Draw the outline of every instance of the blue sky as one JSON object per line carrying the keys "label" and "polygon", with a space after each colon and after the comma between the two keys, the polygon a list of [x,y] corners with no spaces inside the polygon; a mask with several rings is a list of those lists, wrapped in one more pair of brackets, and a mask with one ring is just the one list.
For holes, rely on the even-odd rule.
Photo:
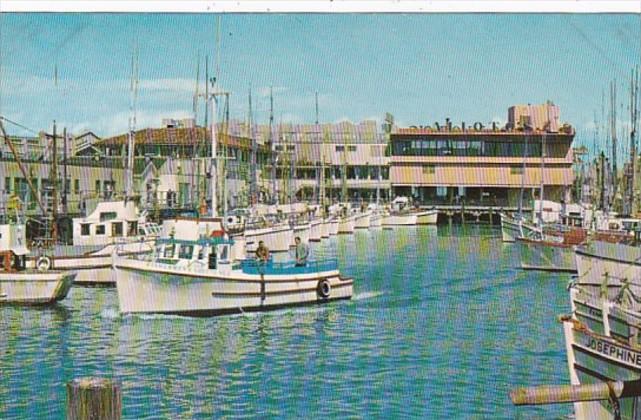
{"label": "blue sky", "polygon": [[[641,40],[639,15],[519,14],[345,14],[339,15],[309,14],[263,15],[222,15],[220,84],[232,93],[231,117],[246,118],[249,84],[254,92],[256,122],[268,122],[268,86],[274,86],[275,120],[298,122],[314,121],[314,91],[319,91],[321,121],[381,119],[390,111],[401,125],[434,123],[449,117],[456,121],[505,121],[510,104],[539,103],[549,99],[560,106],[562,119],[577,126],[578,141],[592,146],[594,112],[601,121],[602,94],[614,77],[618,78],[621,128],[626,121],[630,70],[639,61]],[[53,119],[77,133],[88,128],[103,136],[124,132],[128,125],[130,61],[136,42],[140,52],[139,127],[159,126],[162,118],[191,116],[197,57],[210,55],[211,67],[215,67],[217,15],[208,14],[3,14],[0,18],[0,113],[35,130],[50,129]],[[54,85],[54,65],[58,67],[58,86]]]}

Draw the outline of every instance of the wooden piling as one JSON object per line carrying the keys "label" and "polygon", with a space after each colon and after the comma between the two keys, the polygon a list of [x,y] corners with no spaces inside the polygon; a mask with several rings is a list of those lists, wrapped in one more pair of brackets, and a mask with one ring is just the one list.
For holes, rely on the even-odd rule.
{"label": "wooden piling", "polygon": [[122,408],[121,397],[121,386],[119,382],[103,378],[77,378],[67,383],[67,420],[120,420]]}

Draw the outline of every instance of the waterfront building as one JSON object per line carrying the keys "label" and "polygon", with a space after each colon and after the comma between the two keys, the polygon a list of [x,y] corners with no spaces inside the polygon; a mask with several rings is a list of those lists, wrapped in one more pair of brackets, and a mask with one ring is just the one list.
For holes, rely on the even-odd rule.
{"label": "waterfront building", "polygon": [[541,126],[539,110],[535,119],[528,119],[523,116],[524,111],[532,108],[516,106],[511,108],[508,123],[503,129],[496,123],[485,124],[479,123],[455,125],[448,120],[442,125],[401,128],[393,126],[390,135],[391,150],[390,175],[393,195],[411,196],[421,204],[443,204],[464,203],[510,207],[517,207],[522,187],[525,191],[524,203],[538,197],[540,186],[544,184],[544,200],[569,202],[574,179],[572,143],[576,131],[568,124],[558,125],[558,107],[549,103],[534,108],[548,107],[550,119]]}
{"label": "waterfront building", "polygon": [[[376,122],[370,120],[355,124],[347,121],[331,124],[278,124],[272,128],[271,143],[274,159],[273,171],[264,171],[263,188],[270,191],[275,189],[279,202],[283,203],[304,200],[318,201],[321,195],[321,181],[325,197],[329,201],[375,201],[377,188],[381,200],[388,201],[391,187],[389,177],[389,157],[386,152],[387,144],[385,137],[378,129]],[[258,138],[269,140],[269,126],[259,126],[257,130]]]}

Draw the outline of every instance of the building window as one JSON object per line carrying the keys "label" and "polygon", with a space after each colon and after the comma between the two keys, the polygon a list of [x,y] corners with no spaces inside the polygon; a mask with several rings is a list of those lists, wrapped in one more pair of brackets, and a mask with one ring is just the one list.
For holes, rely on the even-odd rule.
{"label": "building window", "polygon": [[81,224],[81,236],[89,236],[90,234],[90,224]]}
{"label": "building window", "polygon": [[295,151],[295,145],[287,145],[287,151]]}
{"label": "building window", "polygon": [[356,152],[357,150],[357,146],[353,145],[349,145],[351,146],[347,146],[348,153],[349,152]]}
{"label": "building window", "polygon": [[105,235],[105,225],[96,225],[95,230],[95,234],[98,235]]}
{"label": "building window", "polygon": [[12,193],[11,192],[11,178],[9,177],[5,177],[5,192],[8,194]]}
{"label": "building window", "polygon": [[513,175],[521,175],[525,172],[523,172],[523,167],[521,166],[511,166],[510,169],[510,173]]}
{"label": "building window", "polygon": [[439,186],[437,186],[436,191],[437,196],[440,197],[446,197],[447,195],[447,187]]}
{"label": "building window", "polygon": [[283,151],[283,146],[281,145],[275,145],[274,148],[275,151]]}
{"label": "building window", "polygon": [[80,180],[78,179],[74,179],[74,192],[75,194],[79,194],[80,192]]}
{"label": "building window", "polygon": [[424,165],[422,169],[423,169],[423,174],[426,175],[430,175],[435,174],[435,165]]}
{"label": "building window", "polygon": [[95,183],[95,190],[96,194],[100,194],[100,190],[101,184],[100,180],[96,180]]}
{"label": "building window", "polygon": [[123,229],[122,222],[115,222],[113,223],[112,224],[112,237],[119,237],[123,236]]}
{"label": "building window", "polygon": [[335,147],[335,151],[338,152],[343,152],[345,149],[343,145],[336,145]]}

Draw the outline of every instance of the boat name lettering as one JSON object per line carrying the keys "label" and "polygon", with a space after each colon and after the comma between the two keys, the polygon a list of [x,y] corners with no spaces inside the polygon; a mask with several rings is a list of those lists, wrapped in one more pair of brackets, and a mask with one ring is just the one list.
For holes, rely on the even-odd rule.
{"label": "boat name lettering", "polygon": [[641,354],[633,352],[610,343],[593,338],[589,338],[586,346],[600,353],[610,357],[613,357],[627,363],[633,364],[637,366],[641,366]]}

